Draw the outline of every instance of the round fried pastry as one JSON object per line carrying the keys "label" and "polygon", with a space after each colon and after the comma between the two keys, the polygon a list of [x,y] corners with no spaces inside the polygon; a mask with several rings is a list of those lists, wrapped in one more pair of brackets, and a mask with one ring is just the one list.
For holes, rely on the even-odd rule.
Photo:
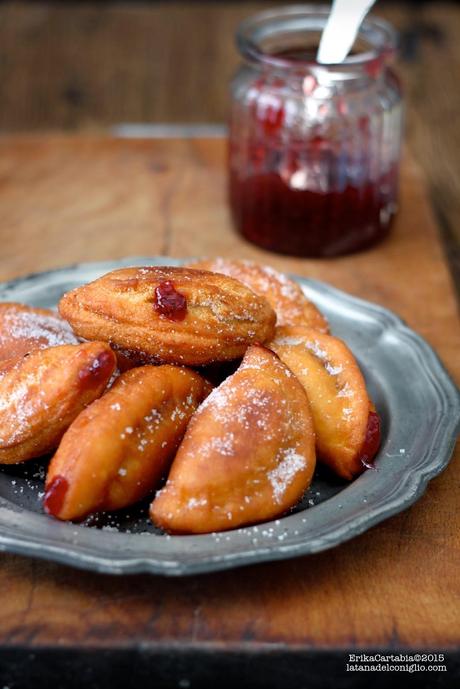
{"label": "round fried pastry", "polygon": [[250,346],[239,369],[212,392],[193,417],[173,462],[166,485],[157,494],[150,508],[151,518],[155,524],[172,533],[202,533],[225,530],[274,518],[282,514],[296,503],[310,483],[315,465],[315,443],[312,419],[305,391],[290,370],[271,352],[264,347]]}
{"label": "round fried pastry", "polygon": [[285,326],[277,328],[274,340],[268,345],[294,373],[305,388],[311,405],[316,435],[318,459],[326,464],[341,477],[350,480],[362,471],[372,460],[380,445],[380,425],[379,418],[369,397],[363,376],[350,349],[339,339],[307,328]]}
{"label": "round fried pastry", "polygon": [[93,512],[120,509],[139,501],[153,489],[167,470],[191,416],[211,388],[200,375],[189,369],[167,365],[139,367],[122,374],[107,393],[84,410],[67,430],[49,466],[46,483],[45,510],[61,520],[79,519]]}
{"label": "round fried pastry", "polygon": [[66,429],[83,409],[103,393],[115,369],[115,355],[107,344],[102,342],[93,342],[76,345],[63,345],[36,351],[20,359],[0,375],[0,464],[11,464],[38,457],[56,448]]}
{"label": "round fried pastry", "polygon": [[314,328],[325,333],[329,332],[329,326],[326,318],[319,310],[305,295],[299,285],[284,274],[268,266],[261,265],[249,260],[226,259],[218,256],[218,258],[204,260],[193,263],[190,267],[224,274],[240,281],[261,296],[265,297],[276,313],[277,317],[277,325],[301,325]]}
{"label": "round fried pastry", "polygon": [[276,317],[273,310],[265,299],[255,294],[235,279],[214,273],[178,267],[153,266],[142,268],[128,268],[114,271],[93,282],[73,290],[62,297],[59,306],[60,312],[78,335],[87,339],[101,339],[109,342],[126,356],[134,360],[138,357],[147,362],[151,358],[157,363],[200,365],[242,357],[250,343],[265,341],[273,336]]}

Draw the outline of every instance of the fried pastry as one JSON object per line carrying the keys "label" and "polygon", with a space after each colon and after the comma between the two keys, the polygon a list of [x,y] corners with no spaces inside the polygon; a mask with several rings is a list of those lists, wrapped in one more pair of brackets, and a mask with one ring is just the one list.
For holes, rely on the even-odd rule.
{"label": "fried pastry", "polygon": [[194,415],[172,465],[166,485],[157,494],[150,508],[151,518],[155,524],[172,533],[202,533],[225,530],[274,518],[284,513],[296,503],[310,483],[315,465],[315,443],[312,419],[305,391],[290,370],[270,350],[260,346],[250,346],[239,369],[212,392]]}
{"label": "fried pastry", "polygon": [[[10,369],[17,365],[23,358],[23,356],[17,356],[6,359],[0,360],[0,378]],[[26,356],[28,355],[23,355]]]}
{"label": "fried pastry", "polygon": [[65,294],[59,305],[60,313],[71,325],[76,334],[87,339],[101,339],[110,343],[124,355],[134,359],[138,356],[143,361],[151,359],[157,363],[200,365],[242,357],[250,343],[265,341],[273,336],[276,317],[274,311],[263,297],[258,296],[235,279],[215,273],[178,267],[157,266],[116,270],[90,283]]}
{"label": "fried pastry", "polygon": [[162,366],[147,366],[133,369],[121,375],[110,390],[100,399],[95,401],[81,413],[66,432],[50,464],[46,482],[45,511],[62,520],[80,519],[88,514],[103,510],[116,510],[137,502],[152,490],[167,470],[192,415],[211,388],[200,375],[189,369],[166,365]]}
{"label": "fried pastry", "polygon": [[351,351],[340,339],[307,328],[286,326],[277,328],[275,339],[268,345],[293,372],[304,386],[310,402],[315,427],[318,457],[341,477],[350,480],[364,469],[373,459],[380,444],[380,421],[367,392],[363,376]]}
{"label": "fried pastry", "polygon": [[237,279],[258,294],[264,297],[276,312],[278,325],[301,325],[314,328],[325,333],[330,332],[327,320],[319,310],[304,294],[299,285],[284,274],[268,266],[264,266],[248,260],[238,260],[219,258],[214,258],[193,263],[190,267],[221,273]]}
{"label": "fried pastry", "polygon": [[61,318],[58,314],[48,309],[36,308],[17,303],[0,303],[0,361],[23,356],[35,350],[67,344],[78,344],[79,340],[72,331],[68,323]]}
{"label": "fried pastry", "polygon": [[85,407],[103,393],[115,368],[115,355],[107,344],[102,342],[93,342],[76,345],[63,345],[37,351],[16,360],[0,376],[0,464],[12,464],[43,455],[57,446],[65,430]]}

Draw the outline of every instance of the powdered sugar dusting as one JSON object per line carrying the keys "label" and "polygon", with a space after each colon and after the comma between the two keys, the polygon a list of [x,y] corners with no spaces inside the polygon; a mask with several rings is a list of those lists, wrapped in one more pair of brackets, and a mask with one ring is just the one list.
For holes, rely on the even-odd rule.
{"label": "powdered sugar dusting", "polygon": [[307,351],[311,352],[312,354],[322,362],[327,372],[331,375],[336,376],[340,374],[344,371],[343,365],[339,364],[335,366],[328,360],[328,352],[323,348],[318,340],[311,340],[301,336],[279,335],[281,336],[275,338],[274,344],[280,346],[290,346],[295,347],[303,345]]}
{"label": "powdered sugar dusting", "polygon": [[201,507],[206,505],[207,503],[207,499],[203,497],[202,498],[198,498],[192,497],[187,502],[187,508],[189,509],[193,509],[197,507]]}
{"label": "powdered sugar dusting", "polygon": [[343,372],[343,370],[344,370],[342,365],[334,366],[327,362],[326,364],[325,362],[325,367],[329,374],[334,376],[339,374]]}
{"label": "powdered sugar dusting", "polygon": [[232,432],[228,432],[221,437],[215,437],[211,438],[208,442],[203,444],[202,449],[205,452],[211,450],[216,452],[221,455],[226,456],[230,456],[234,455],[235,449],[235,437]]}
{"label": "powdered sugar dusting", "polygon": [[259,295],[265,297],[277,314],[277,325],[292,325],[301,323],[318,327],[327,331],[327,323],[311,302],[306,297],[300,287],[286,275],[269,266],[261,265],[249,260],[230,260],[219,257],[198,265],[212,271],[220,273],[237,279]]}
{"label": "powdered sugar dusting", "polygon": [[[15,443],[21,438],[24,432],[28,430],[28,423],[41,411],[46,411],[48,406],[44,398],[45,394],[44,390],[40,388],[41,381],[46,373],[46,366],[42,365],[18,378],[15,385],[7,393],[0,396],[0,415],[3,413],[8,421],[7,446]],[[0,444],[6,440],[0,438]],[[35,393],[31,395],[31,390]]]}
{"label": "powdered sugar dusting", "polygon": [[40,349],[67,344],[77,344],[79,341],[67,323],[61,317],[30,310],[21,310],[16,304],[0,314],[1,319],[0,340],[0,347],[14,346],[14,342],[29,341],[34,343],[35,347]]}
{"label": "powdered sugar dusting", "polygon": [[308,341],[310,340],[305,340],[305,347],[310,351],[318,358],[322,361],[327,361],[328,356],[327,351],[323,349],[317,340]]}
{"label": "powdered sugar dusting", "polygon": [[297,346],[302,344],[305,342],[305,338],[301,337],[287,336],[280,336],[275,338],[274,343],[280,346]]}
{"label": "powdered sugar dusting", "polygon": [[[335,383],[337,391],[335,396],[339,399],[352,399],[355,395],[355,391],[347,380],[344,381],[342,376],[350,362],[348,358],[344,359],[342,363],[333,364],[329,359],[329,355],[318,339],[312,339],[300,336],[285,336],[281,335],[275,338],[274,345],[282,346],[303,347],[320,361],[329,375],[338,377]],[[345,406],[342,410],[341,418],[347,424],[353,420],[354,411],[352,406]],[[305,378],[310,374],[307,366],[295,372]]]}
{"label": "powdered sugar dusting", "polygon": [[298,472],[302,471],[306,466],[306,460],[304,456],[296,452],[295,448],[288,448],[281,451],[278,460],[278,464],[276,468],[269,472],[268,477],[272,485],[274,498],[277,503],[281,503],[283,499],[287,487],[291,484]]}
{"label": "powdered sugar dusting", "polygon": [[350,398],[354,396],[354,392],[348,382],[347,381],[339,391],[337,395],[337,397],[342,398]]}

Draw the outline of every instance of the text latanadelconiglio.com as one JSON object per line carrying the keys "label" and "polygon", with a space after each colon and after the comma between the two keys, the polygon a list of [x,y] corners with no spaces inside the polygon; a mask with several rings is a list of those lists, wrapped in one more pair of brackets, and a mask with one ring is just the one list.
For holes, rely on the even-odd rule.
{"label": "text latanadelconiglio.com", "polygon": [[346,672],[388,672],[401,673],[406,672],[411,674],[417,672],[447,672],[447,666],[445,663],[445,654],[441,653],[416,653],[412,654],[404,653],[391,654],[377,653],[372,654],[360,653],[353,653],[348,655],[348,660],[346,664]]}

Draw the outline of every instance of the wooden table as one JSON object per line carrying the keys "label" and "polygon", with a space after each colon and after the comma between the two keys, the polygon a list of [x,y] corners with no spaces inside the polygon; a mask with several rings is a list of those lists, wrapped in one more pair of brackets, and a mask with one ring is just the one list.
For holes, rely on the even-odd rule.
{"label": "wooden table", "polygon": [[[139,686],[172,687],[284,687],[367,686],[367,673],[345,673],[347,653],[362,649],[447,649],[447,674],[425,673],[422,686],[458,686],[460,666],[460,512],[458,508],[460,458],[458,452],[444,473],[431,483],[425,495],[411,508],[336,549],[313,556],[180,580],[149,576],[113,577],[78,571],[54,564],[6,554],[0,556],[0,686],[23,687]],[[7,279],[25,273],[86,260],[99,260],[139,254],[182,256],[206,254],[255,258],[283,269],[319,279],[395,310],[434,346],[457,381],[460,376],[459,346],[460,337],[453,289],[419,170],[407,155],[403,169],[401,210],[391,238],[378,248],[359,255],[332,260],[300,260],[273,256],[243,242],[231,229],[225,199],[225,147],[222,139],[137,140],[51,136],[0,139],[0,279]],[[388,674],[373,672],[373,686],[387,686]]]}

